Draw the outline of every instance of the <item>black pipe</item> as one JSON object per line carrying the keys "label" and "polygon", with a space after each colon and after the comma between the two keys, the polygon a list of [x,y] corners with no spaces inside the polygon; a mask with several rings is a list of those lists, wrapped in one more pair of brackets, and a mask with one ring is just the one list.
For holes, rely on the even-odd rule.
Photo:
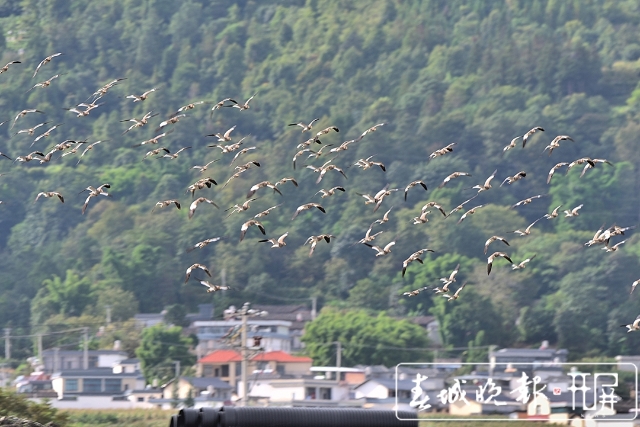
{"label": "black pipe", "polygon": [[380,410],[349,408],[306,408],[272,407],[223,407],[218,410],[212,408],[190,409],[182,409],[177,416],[173,415],[170,427],[396,427],[418,427],[418,421],[403,421],[417,418],[417,414],[413,412],[385,410]]}

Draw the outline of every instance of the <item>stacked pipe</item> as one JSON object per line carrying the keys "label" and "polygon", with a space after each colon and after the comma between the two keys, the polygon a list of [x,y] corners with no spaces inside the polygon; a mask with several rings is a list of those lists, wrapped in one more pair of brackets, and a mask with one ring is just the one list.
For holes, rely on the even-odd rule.
{"label": "stacked pipe", "polygon": [[[417,416],[416,412],[343,408],[306,408],[272,407],[223,407],[219,409],[210,408],[190,409],[181,409],[177,415],[172,415],[170,427],[303,427],[401,427],[418,427]],[[415,421],[404,421],[413,419]]]}

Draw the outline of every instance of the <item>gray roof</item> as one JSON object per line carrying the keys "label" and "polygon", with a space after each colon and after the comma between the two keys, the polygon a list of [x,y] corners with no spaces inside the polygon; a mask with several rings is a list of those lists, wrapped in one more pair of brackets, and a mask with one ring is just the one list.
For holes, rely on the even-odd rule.
{"label": "gray roof", "polygon": [[113,373],[113,368],[92,368],[90,369],[77,369],[63,370],[55,373],[52,375],[56,377],[73,378],[98,377],[113,377],[117,378],[130,377],[135,377],[139,376],[139,372],[129,373],[118,373],[120,374]]}
{"label": "gray roof", "polygon": [[410,390],[416,385],[414,381],[408,380],[397,380],[397,384],[395,379],[381,379],[377,378],[368,380],[357,386],[358,387],[369,382],[375,382],[391,390],[405,391]]}
{"label": "gray roof", "polygon": [[183,377],[181,378],[187,381],[193,386],[200,389],[205,389],[211,386],[215,389],[221,389],[221,390],[234,388],[226,382],[216,377]]}
{"label": "gray roof", "polygon": [[127,364],[139,364],[140,362],[141,361],[137,358],[127,358],[129,359],[125,359],[119,362],[118,363],[122,365]]}
{"label": "gray roof", "polygon": [[[111,355],[120,355],[127,356],[127,353],[125,351],[115,350],[88,350],[88,356]],[[84,351],[80,350],[58,350],[58,356],[83,356]],[[43,351],[43,355],[54,355],[56,350],[52,349],[47,349]]]}
{"label": "gray roof", "polygon": [[560,354],[568,354],[568,350],[564,349],[530,349],[508,348],[504,348],[499,350],[492,353],[491,355],[495,356],[506,357],[548,357],[550,358]]}

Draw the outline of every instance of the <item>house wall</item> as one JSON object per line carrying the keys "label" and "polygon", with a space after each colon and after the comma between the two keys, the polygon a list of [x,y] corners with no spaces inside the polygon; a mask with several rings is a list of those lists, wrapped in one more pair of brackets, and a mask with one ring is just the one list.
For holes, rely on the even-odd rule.
{"label": "house wall", "polygon": [[373,381],[369,381],[358,388],[355,393],[355,399],[366,398],[386,399],[389,397],[389,393],[388,389],[384,386]]}
{"label": "house wall", "polygon": [[531,400],[527,405],[527,415],[531,416],[540,415],[548,415],[551,413],[549,400],[543,395],[538,395],[535,399]]}
{"label": "house wall", "polygon": [[125,400],[115,400],[110,396],[78,396],[76,400],[70,400],[42,399],[34,398],[29,400],[39,403],[43,402],[46,400],[51,407],[58,409],[131,409],[135,407],[132,402]]}
{"label": "house wall", "polygon": [[[449,404],[449,415],[463,416],[478,415],[482,413],[482,405],[479,403],[471,399],[467,399],[469,403],[467,404],[463,401],[459,400],[453,403]],[[426,402],[433,404],[431,402]]]}
{"label": "house wall", "polygon": [[366,379],[366,376],[364,372],[346,372],[345,375],[345,381],[349,384],[359,384],[363,383]]}
{"label": "house wall", "polygon": [[[220,374],[222,371],[222,365],[229,365],[229,376],[225,376],[217,375],[221,380],[226,382],[233,387],[235,387],[238,380],[236,376],[237,364],[239,365],[239,362],[229,362],[225,363],[198,363],[196,367],[196,376],[201,377],[215,377],[215,368],[219,369]],[[205,375],[205,366],[212,367],[211,374]]]}

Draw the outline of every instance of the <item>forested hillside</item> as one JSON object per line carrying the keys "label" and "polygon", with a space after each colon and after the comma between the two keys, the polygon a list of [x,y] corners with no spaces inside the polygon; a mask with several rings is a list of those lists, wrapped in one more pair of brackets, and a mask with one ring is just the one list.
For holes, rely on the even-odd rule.
{"label": "forested hillside", "polygon": [[[433,314],[439,319],[445,345],[538,345],[543,339],[570,349],[573,356],[639,353],[640,340],[620,327],[639,315],[638,294],[629,295],[632,282],[640,277],[640,243],[631,230],[610,242],[628,241],[610,254],[601,245],[583,246],[602,225],[634,226],[640,219],[639,169],[640,97],[640,5],[634,0],[394,0],[368,1],[334,0],[283,1],[165,0],[3,0],[0,5],[2,63],[20,60],[0,76],[1,151],[13,159],[36,150],[45,152],[64,139],[102,141],[79,160],[86,144],[73,155],[54,154],[49,162],[0,160],[0,266],[0,324],[24,335],[74,325],[102,326],[108,304],[115,322],[124,321],[137,312],[156,312],[176,303],[194,312],[197,304],[213,301],[218,309],[243,302],[278,304],[318,297],[321,305],[384,311],[393,316]],[[469,187],[483,182],[497,169],[492,187],[464,207],[486,205],[457,225],[464,210],[445,218],[433,207],[427,224],[412,224],[425,202],[436,201],[448,212],[477,193]],[[379,123],[386,124],[336,154],[326,148],[314,159],[303,153],[292,167],[297,145],[328,126],[338,127],[307,148],[335,147]],[[455,289],[468,282],[459,299],[450,302],[430,291],[408,298],[402,293],[426,286],[434,287],[460,263]],[[536,254],[525,269],[513,271],[504,259],[497,259],[489,276],[483,243],[494,234],[506,238],[511,246],[493,242],[489,253],[505,249],[515,264]],[[209,266],[215,284],[225,283],[234,289],[211,294],[194,279],[184,283],[185,269],[196,262]],[[229,215],[223,210],[244,202],[250,186],[264,180],[275,181],[293,176],[300,186],[288,182],[277,187],[282,196],[265,187],[257,192],[249,210]],[[223,133],[233,126],[232,143],[245,136],[243,148],[257,147],[230,164],[235,153],[222,154],[211,134]],[[372,229],[384,232],[371,244],[397,243],[385,257],[356,241],[390,208],[389,221]],[[221,209],[202,203],[188,220],[189,184],[207,176],[219,183],[194,194],[212,199]],[[66,110],[90,99],[99,87],[121,77],[86,118]],[[584,157],[607,159],[613,164],[598,163],[580,178],[584,165],[559,169],[547,185],[550,167]],[[267,237],[252,226],[240,243],[240,226],[262,210],[282,204],[261,219]],[[377,212],[357,193],[373,195],[387,185],[393,190]],[[110,183],[109,197],[94,197],[82,215],[86,187]],[[436,251],[422,256],[425,264],[412,263],[402,278],[402,261],[421,247]],[[317,185],[318,175],[304,165],[320,166],[331,159],[347,176],[330,170]],[[562,204],[558,218],[540,220],[526,237],[508,233],[525,227]],[[241,104],[254,94],[249,110],[225,107],[211,111],[215,103],[229,97]],[[183,105],[200,102],[175,124],[156,129]],[[310,258],[306,238],[323,233],[336,236],[330,243],[320,242]],[[151,149],[165,147],[172,152],[190,146],[175,159],[144,155]],[[124,134],[132,123],[120,122],[153,111],[158,116]],[[236,166],[251,160],[260,162],[224,187]],[[276,249],[257,241],[287,233],[286,247]],[[510,150],[502,149],[534,126],[545,128]],[[353,164],[369,155],[386,166],[362,170]],[[550,156],[543,148],[557,135],[570,135]],[[313,208],[291,219],[298,205],[320,202],[327,214]],[[323,199],[316,191],[342,185],[347,190]],[[60,191],[65,203],[52,198],[33,200],[42,191]],[[320,119],[309,133],[287,124]],[[453,152],[430,160],[429,154],[455,141]],[[158,200],[178,199],[183,207],[153,208]],[[456,170],[471,173],[438,188],[445,177]],[[187,253],[186,249],[212,236],[223,239]],[[164,131],[170,132],[156,145],[135,146]],[[404,187],[414,180],[422,180],[429,188],[413,187],[404,201]],[[39,61],[54,53],[62,52],[32,77]],[[499,183],[523,169],[526,177],[510,185]],[[517,201],[536,195],[546,195],[526,205],[511,209]],[[565,218],[561,211],[582,205],[579,216]],[[32,145],[34,137],[57,123],[62,125]],[[155,88],[144,102],[125,98]],[[33,135],[14,133],[46,121]],[[192,168],[219,158],[203,174]],[[21,109],[41,110],[14,121]],[[31,87],[58,73],[48,87]],[[27,355],[31,344],[26,338],[21,352]],[[192,275],[208,279],[201,270]]]}

